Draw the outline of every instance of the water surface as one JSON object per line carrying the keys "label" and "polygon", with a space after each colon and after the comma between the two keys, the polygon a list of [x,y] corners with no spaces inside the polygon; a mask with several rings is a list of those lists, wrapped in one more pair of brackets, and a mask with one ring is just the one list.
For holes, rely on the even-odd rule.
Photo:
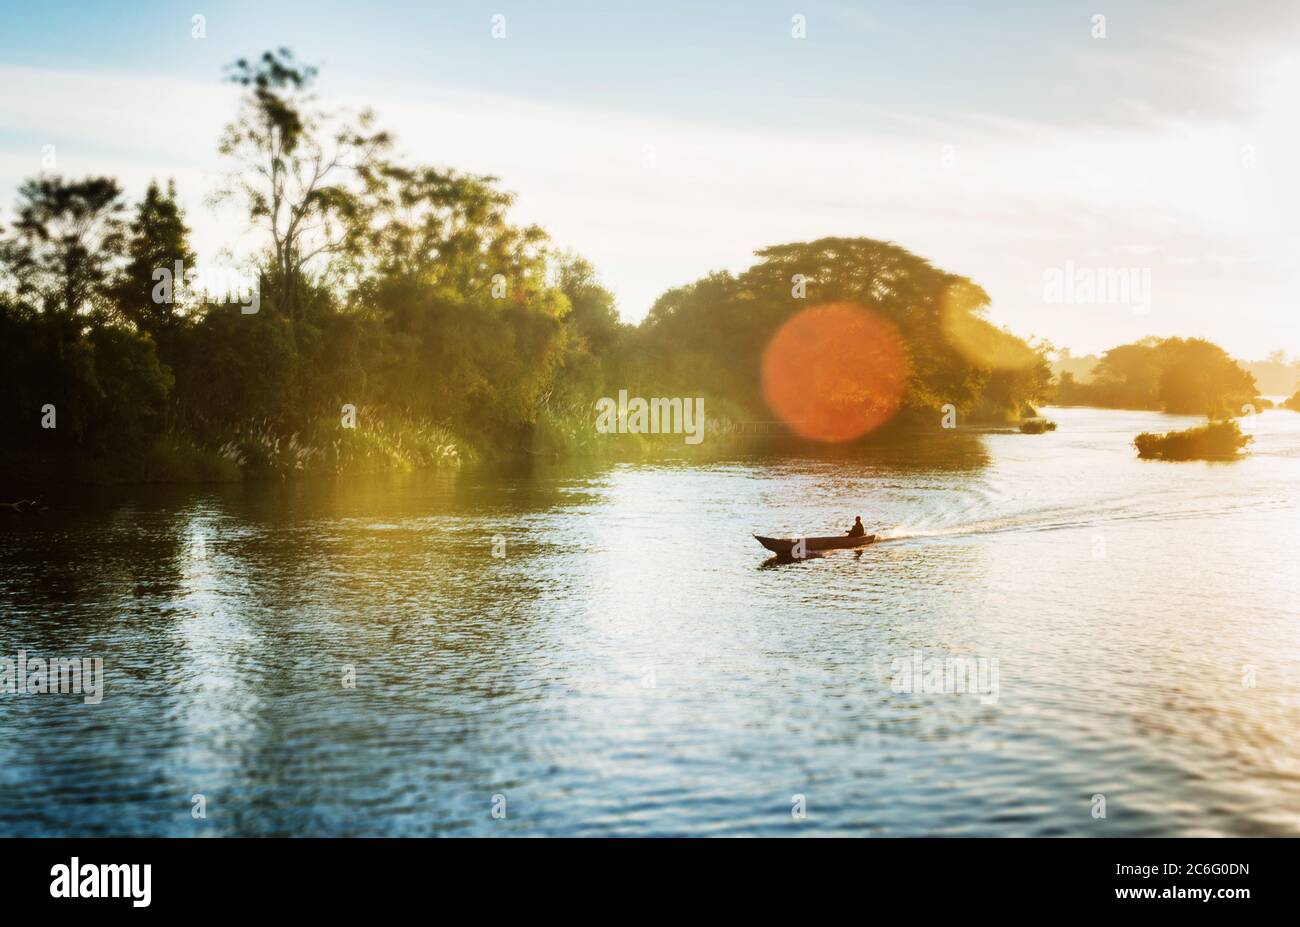
{"label": "water surface", "polygon": [[[58,498],[49,514],[0,521],[0,655],[102,656],[108,685],[99,706],[70,695],[0,695],[0,835],[787,835],[1140,835],[1300,833],[1299,414],[1262,413],[1252,454],[1237,463],[1140,462],[1128,443],[1138,431],[1185,427],[1192,420],[1137,412],[1055,409],[1055,434],[940,435],[916,448],[793,460],[742,458],[712,464],[662,463],[217,487],[138,487]],[[895,691],[896,662],[916,654],[998,660],[997,696]],[[889,538],[875,547],[789,564],[772,563],[749,534],[822,534],[845,529],[857,513]],[[791,816],[794,795],[805,796],[806,819]],[[193,796],[204,795],[206,818],[192,817]],[[504,796],[505,818],[493,818],[494,796]]]}

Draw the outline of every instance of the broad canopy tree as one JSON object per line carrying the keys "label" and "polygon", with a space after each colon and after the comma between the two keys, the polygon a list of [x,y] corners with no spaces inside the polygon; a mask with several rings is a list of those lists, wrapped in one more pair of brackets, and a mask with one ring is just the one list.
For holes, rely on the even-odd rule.
{"label": "broad canopy tree", "polygon": [[[1014,416],[1023,404],[1038,401],[1046,390],[1050,373],[1041,352],[987,322],[982,316],[989,302],[986,292],[966,278],[937,269],[927,261],[894,244],[863,238],[826,238],[811,242],[779,245],[755,252],[760,261],[738,276],[719,272],[665,294],[654,305],[643,327],[644,371],[666,389],[702,389],[730,402],[754,418],[765,418],[758,379],[759,360],[778,327],[806,307],[847,302],[864,307],[895,327],[905,343],[911,372],[900,413],[904,420],[924,416],[931,421],[946,403],[964,411],[976,411],[989,397],[985,386],[996,380],[1000,413]],[[859,354],[865,364],[873,354],[872,345],[860,345]]]}

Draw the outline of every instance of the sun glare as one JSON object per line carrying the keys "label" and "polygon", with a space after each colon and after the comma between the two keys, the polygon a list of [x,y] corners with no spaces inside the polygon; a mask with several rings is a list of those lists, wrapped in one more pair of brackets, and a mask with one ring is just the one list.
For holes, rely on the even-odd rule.
{"label": "sun glare", "polygon": [[825,442],[845,442],[861,436],[888,422],[898,410],[911,370],[910,359],[896,326],[876,313],[858,304],[843,302],[812,307],[792,317],[777,331],[765,349],[762,361],[762,382],[765,399],[774,413],[799,435]]}

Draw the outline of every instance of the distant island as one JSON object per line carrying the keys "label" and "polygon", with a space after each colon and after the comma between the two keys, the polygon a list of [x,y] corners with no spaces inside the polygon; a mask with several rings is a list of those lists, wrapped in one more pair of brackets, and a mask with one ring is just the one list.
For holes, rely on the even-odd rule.
{"label": "distant island", "polygon": [[[1239,365],[1254,378],[1260,394],[1291,396],[1300,390],[1300,358],[1287,356],[1286,352],[1277,350],[1260,360],[1248,361],[1238,360]],[[1096,369],[1102,358],[1096,354],[1075,355],[1066,347],[1056,352],[1051,364],[1053,377],[1059,381],[1068,373],[1067,379],[1077,384],[1087,384],[1093,380]]]}
{"label": "distant island", "polygon": [[1057,404],[1152,410],[1223,417],[1243,415],[1272,405],[1261,397],[1254,377],[1220,347],[1206,340],[1195,338],[1148,338],[1108,350],[1091,367],[1088,380],[1080,381],[1073,370],[1063,368],[1056,377],[1054,399]]}

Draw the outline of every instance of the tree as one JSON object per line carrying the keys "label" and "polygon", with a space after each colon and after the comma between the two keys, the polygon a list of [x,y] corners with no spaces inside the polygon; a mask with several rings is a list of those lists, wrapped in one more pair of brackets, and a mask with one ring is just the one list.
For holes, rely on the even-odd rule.
{"label": "tree", "polygon": [[1245,364],[1246,369],[1255,377],[1260,390],[1263,394],[1273,394],[1288,395],[1295,391],[1300,383],[1300,359],[1288,357],[1284,350],[1274,350],[1264,359]]}
{"label": "tree", "polygon": [[[1006,407],[997,412],[1014,416],[1023,403],[1036,399],[1046,386],[1046,369],[1039,352],[982,318],[989,300],[983,289],[966,278],[939,269],[895,244],[863,238],[826,238],[811,242],[780,245],[755,252],[760,261],[739,276],[719,272],[665,293],[652,308],[636,336],[645,357],[642,369],[663,389],[707,393],[730,402],[756,418],[769,418],[761,405],[760,358],[779,327],[802,309],[822,304],[848,302],[863,306],[895,328],[906,347],[910,371],[901,414],[929,416],[948,403],[968,411],[979,408],[986,398]],[[995,386],[1000,398],[984,395],[994,371],[1028,369],[1024,376],[1002,375]],[[859,359],[873,356],[875,344],[856,345]]]}
{"label": "tree", "polygon": [[279,309],[292,321],[299,319],[299,292],[303,276],[316,260],[344,253],[354,242],[350,234],[365,226],[355,220],[362,205],[357,194],[357,182],[391,141],[387,133],[373,130],[373,115],[362,112],[355,127],[318,108],[310,91],[318,70],[299,63],[287,48],[266,52],[256,61],[240,58],[231,67],[230,81],[247,90],[237,119],[225,129],[220,145],[221,154],[238,159],[244,170],[232,176],[224,195],[242,200],[252,223],[268,232],[273,261],[271,280],[278,292]]}
{"label": "tree", "polygon": [[[196,257],[189,244],[189,232],[177,200],[174,182],[169,182],[165,195],[156,182],[151,182],[132,222],[127,250],[128,262],[113,288],[113,297],[120,314],[142,331],[157,336],[176,327],[183,318],[178,301],[182,297],[183,278],[175,279],[177,263],[186,271],[195,267]],[[159,269],[173,275],[170,299],[158,299],[160,279],[154,275]]]}
{"label": "tree", "polygon": [[551,393],[569,342],[563,320],[571,307],[564,291],[550,281],[552,265],[547,236],[539,227],[509,224],[506,213],[514,197],[495,188],[493,179],[422,166],[412,167],[377,161],[362,172],[366,184],[350,235],[362,248],[351,256],[361,281],[352,297],[352,307],[381,324],[384,342],[375,361],[376,387],[391,405],[415,415],[459,423],[486,439],[515,438],[519,429],[531,426]]}
{"label": "tree", "polygon": [[548,238],[539,226],[515,227],[506,218],[515,196],[496,188],[497,179],[426,166],[409,167],[392,161],[377,159],[357,171],[365,186],[350,217],[349,240],[364,249],[352,254],[357,272],[372,279],[407,280],[453,289],[465,295],[475,294],[503,283],[509,300],[520,305],[544,288]]}
{"label": "tree", "polygon": [[1237,364],[1221,347],[1203,339],[1170,338],[1160,344],[1161,357],[1158,395],[1164,408],[1167,412],[1224,416],[1241,415],[1244,406],[1251,403],[1257,394],[1255,379]]}
{"label": "tree", "polygon": [[[159,362],[152,338],[114,324],[112,308],[113,283],[125,257],[126,238],[120,187],[113,179],[100,177],[71,182],[58,177],[41,177],[27,182],[21,189],[16,236],[0,244],[0,260],[15,282],[13,298],[4,308],[7,347],[3,391],[13,401],[14,440],[38,445],[73,444],[100,453],[138,450],[159,428],[161,407],[172,384],[171,373]],[[57,408],[58,428],[47,432],[36,427],[46,403]]]}
{"label": "tree", "polygon": [[108,289],[116,266],[121,260],[125,241],[122,192],[115,179],[94,176],[80,181],[68,181],[58,176],[42,176],[25,182],[18,193],[18,218],[14,225],[15,237],[0,244],[0,263],[12,279],[17,299],[68,321],[98,304]]}
{"label": "tree", "polygon": [[1101,404],[1112,407],[1146,409],[1158,408],[1160,368],[1159,353],[1160,339],[1147,338],[1137,342],[1118,346],[1105,352],[1093,370],[1093,392]]}
{"label": "tree", "polygon": [[558,288],[569,298],[570,310],[565,320],[583,340],[587,349],[597,355],[607,354],[614,345],[623,329],[613,294],[599,283],[595,268],[584,259],[572,254],[562,257],[557,269]]}
{"label": "tree", "polygon": [[1058,391],[1060,401],[1116,408],[1159,409],[1174,413],[1224,415],[1239,415],[1245,405],[1254,403],[1258,394],[1254,377],[1218,346],[1203,339],[1160,338],[1151,337],[1132,343],[1107,350],[1096,366],[1092,383],[1068,381],[1063,371]]}

